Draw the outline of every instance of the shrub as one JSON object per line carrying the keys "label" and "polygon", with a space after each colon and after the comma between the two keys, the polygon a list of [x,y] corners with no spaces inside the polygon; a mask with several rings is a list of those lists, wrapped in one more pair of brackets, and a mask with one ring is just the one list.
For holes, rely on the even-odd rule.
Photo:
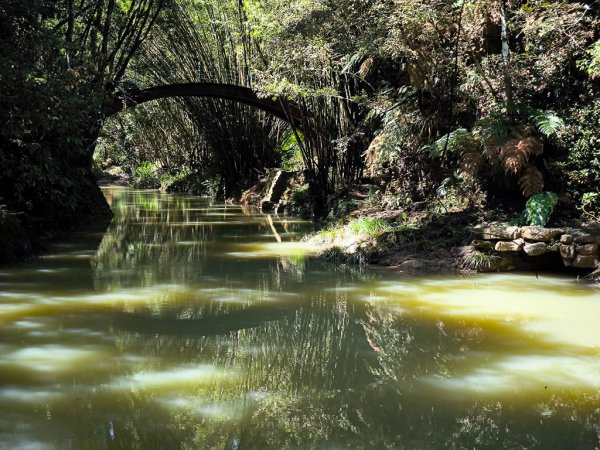
{"label": "shrub", "polygon": [[139,166],[134,170],[133,177],[133,186],[137,188],[146,189],[154,189],[159,188],[161,183],[157,173],[157,169],[156,165],[150,162],[146,161]]}
{"label": "shrub", "polygon": [[558,201],[558,195],[552,192],[543,192],[531,196],[527,202],[526,207],[522,215],[529,225],[544,227],[548,222]]}

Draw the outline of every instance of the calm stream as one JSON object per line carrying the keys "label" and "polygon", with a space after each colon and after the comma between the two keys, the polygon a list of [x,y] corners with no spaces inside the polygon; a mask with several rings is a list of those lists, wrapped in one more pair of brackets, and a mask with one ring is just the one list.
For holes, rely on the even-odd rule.
{"label": "calm stream", "polygon": [[104,188],[115,215],[106,233],[84,232],[58,244],[37,261],[0,269],[0,449],[161,449],[402,448],[411,449],[480,448],[593,449],[600,445],[600,292],[573,279],[539,274],[409,278],[380,271],[363,273],[335,270],[304,259],[311,250],[297,241],[312,225],[297,219],[264,215],[194,197],[120,188]]}

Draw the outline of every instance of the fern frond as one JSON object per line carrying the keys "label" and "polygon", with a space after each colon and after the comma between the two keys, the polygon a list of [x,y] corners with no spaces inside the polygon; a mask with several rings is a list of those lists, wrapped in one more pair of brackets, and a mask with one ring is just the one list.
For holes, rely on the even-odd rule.
{"label": "fern frond", "polygon": [[544,147],[542,142],[538,139],[534,137],[522,137],[518,145],[521,151],[526,153],[530,156],[538,156],[544,153]]}
{"label": "fern frond", "polygon": [[505,121],[492,118],[479,120],[478,124],[473,130],[473,135],[477,137],[483,144],[484,148],[501,147],[508,141],[513,138],[518,134],[518,129],[512,124]]}
{"label": "fern frond", "polygon": [[483,150],[483,156],[489,160],[494,166],[501,165],[502,163],[501,152],[501,148],[493,143],[485,143]]}
{"label": "fern frond", "polygon": [[482,162],[482,154],[476,151],[470,151],[472,152],[467,152],[462,155],[462,158],[460,163],[461,167],[461,173],[466,177],[471,179],[475,178],[478,172]]}
{"label": "fern frond", "polygon": [[525,197],[530,197],[535,194],[542,192],[544,185],[544,179],[543,175],[534,165],[530,164],[526,169],[523,176],[519,179],[519,185]]}
{"label": "fern frond", "polygon": [[525,130],[522,135],[507,142],[500,150],[500,156],[505,172],[516,174],[522,171],[527,165],[531,157],[539,155],[543,153],[543,144],[537,139],[533,137],[525,137],[527,132]]}
{"label": "fern frond", "polygon": [[500,150],[500,156],[505,172],[516,174],[522,170],[527,164],[529,160],[529,154],[518,144],[522,143],[520,138],[509,140]]}
{"label": "fern frond", "polygon": [[541,133],[547,137],[550,137],[554,135],[565,125],[564,120],[552,111],[538,111],[537,113],[531,116],[531,119],[539,131]]}
{"label": "fern frond", "polygon": [[432,144],[427,147],[432,158],[437,158],[444,157],[446,153],[450,153],[461,154],[472,151],[476,146],[476,142],[469,131],[463,128],[459,128],[446,135],[443,136]]}

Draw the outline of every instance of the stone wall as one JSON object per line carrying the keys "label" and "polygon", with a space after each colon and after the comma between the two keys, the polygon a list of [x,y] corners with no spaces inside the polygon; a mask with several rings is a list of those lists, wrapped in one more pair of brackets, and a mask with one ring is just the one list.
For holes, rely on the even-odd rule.
{"label": "stone wall", "polygon": [[477,237],[471,244],[477,250],[495,253],[504,256],[517,255],[531,257],[541,256],[550,253],[559,254],[565,266],[583,269],[593,269],[600,266],[599,248],[600,244],[600,229],[571,229],[528,227],[495,227],[479,228],[474,230]]}

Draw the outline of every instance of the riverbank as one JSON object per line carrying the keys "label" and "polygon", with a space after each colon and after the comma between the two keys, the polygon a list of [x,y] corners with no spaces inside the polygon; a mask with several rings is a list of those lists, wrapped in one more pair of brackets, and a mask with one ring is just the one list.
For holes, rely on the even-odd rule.
{"label": "riverbank", "polygon": [[[505,224],[515,220],[511,213],[480,207],[447,208],[434,199],[400,208],[386,207],[370,199],[370,194],[378,186],[365,184],[350,187],[333,202],[325,220],[320,225],[321,229],[304,237],[303,241],[318,249],[317,259],[334,264],[380,267],[400,273],[415,274],[447,273],[470,274],[481,272],[500,272],[520,270],[565,272],[578,276],[598,277],[598,245],[600,241],[600,227],[575,223],[563,223],[560,234],[550,230],[548,239],[532,238],[531,233],[521,236],[519,227],[512,227],[513,236],[500,232],[501,236],[486,236],[486,230],[504,230]],[[274,169],[264,180],[244,192],[240,200],[242,204],[255,206],[266,212],[298,212],[311,210],[303,194],[306,190],[297,174]],[[579,241],[567,249],[569,233],[579,236]],[[538,230],[538,236],[548,234]],[[588,247],[576,247],[579,243]],[[302,203],[296,204],[298,198]]]}
{"label": "riverbank", "polygon": [[[0,206],[0,264],[11,264],[31,259],[47,251],[48,245],[62,235],[78,230],[106,230],[113,216],[112,212],[104,196],[97,185],[95,189],[91,189],[87,200],[74,212],[64,212],[65,219],[60,223],[45,217],[33,215],[23,211],[16,212]],[[68,222],[65,217],[69,217]]]}

